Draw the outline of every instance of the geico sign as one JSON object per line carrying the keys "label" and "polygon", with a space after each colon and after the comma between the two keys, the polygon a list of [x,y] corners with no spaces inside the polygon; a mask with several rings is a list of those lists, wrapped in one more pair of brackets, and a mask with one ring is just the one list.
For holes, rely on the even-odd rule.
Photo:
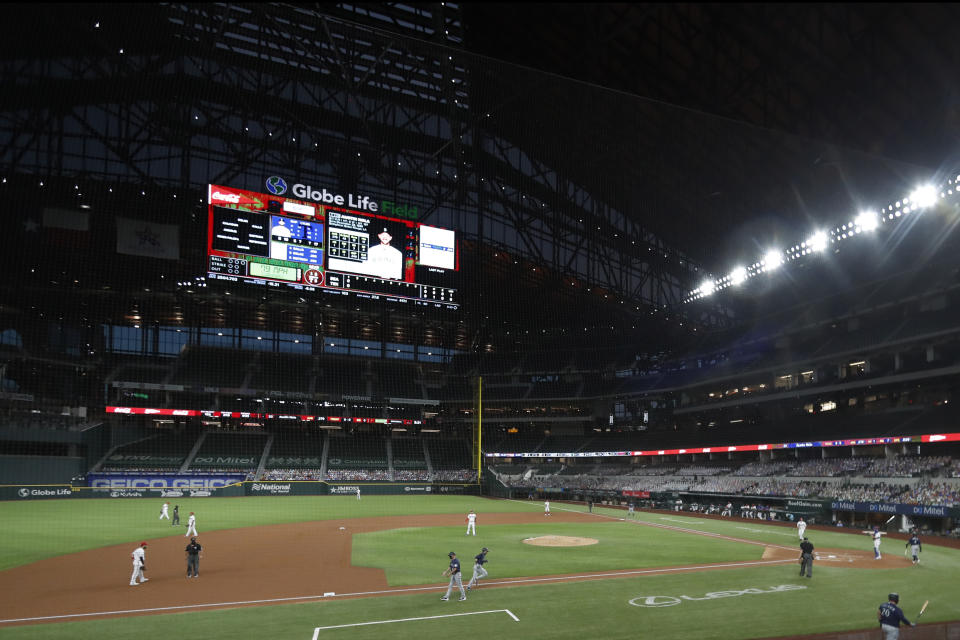
{"label": "geico sign", "polygon": [[109,488],[166,489],[170,488],[185,489],[209,489],[227,486],[228,480],[216,478],[174,478],[170,479],[158,478],[101,478],[92,480],[91,487],[96,488]]}
{"label": "geico sign", "polygon": [[741,590],[710,592],[701,597],[682,595],[677,597],[671,596],[639,596],[628,601],[633,606],[653,608],[674,606],[680,604],[685,600],[690,601],[699,601],[733,597],[752,594],[764,594],[806,589],[805,585],[785,585],[773,586],[768,589],[749,588]]}

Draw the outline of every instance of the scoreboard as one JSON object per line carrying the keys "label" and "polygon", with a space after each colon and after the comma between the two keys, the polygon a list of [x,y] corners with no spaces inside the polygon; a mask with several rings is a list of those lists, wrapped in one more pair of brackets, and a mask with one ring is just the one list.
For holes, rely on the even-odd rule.
{"label": "scoreboard", "polygon": [[269,287],[285,287],[328,295],[349,295],[431,307],[455,309],[459,307],[456,286],[459,269],[459,256],[456,232],[412,221],[294,199],[214,185],[210,185],[208,191],[208,221],[207,274],[209,279],[237,282]]}

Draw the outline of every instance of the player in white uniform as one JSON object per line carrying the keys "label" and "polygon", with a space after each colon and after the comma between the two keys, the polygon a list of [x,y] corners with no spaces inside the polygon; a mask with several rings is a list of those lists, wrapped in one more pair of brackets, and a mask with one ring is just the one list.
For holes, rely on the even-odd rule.
{"label": "player in white uniform", "polygon": [[864,531],[863,533],[872,536],[875,555],[875,560],[878,560],[882,558],[880,551],[881,537],[883,534],[876,525],[872,531]]}
{"label": "player in white uniform", "polygon": [[802,541],[804,537],[804,533],[807,526],[807,524],[801,516],[797,522],[797,526],[799,538]]}
{"label": "player in white uniform", "polygon": [[169,519],[168,509],[169,507],[169,503],[165,502],[162,507],[161,513],[159,517],[159,519],[163,519],[165,518]]}
{"label": "player in white uniform", "polygon": [[185,537],[196,536],[198,535],[195,524],[196,520],[194,512],[190,512],[187,525],[188,529],[187,534],[186,532]]}
{"label": "player in white uniform", "polygon": [[476,529],[475,525],[477,516],[472,509],[466,516],[467,526],[467,530],[465,535],[470,535],[472,529],[472,531],[474,536],[476,536]]}
{"label": "player in white uniform", "polygon": [[359,485],[356,490],[356,496],[358,501],[361,500],[361,491]]}
{"label": "player in white uniform", "polygon": [[545,511],[544,515],[546,516],[550,516],[551,515],[550,510],[550,502],[545,500],[544,505]]}
{"label": "player in white uniform", "polygon": [[145,549],[147,546],[147,542],[141,542],[139,547],[134,550],[131,555],[133,570],[130,580],[130,586],[138,586],[137,579],[141,584],[149,580],[144,576],[145,566]]}

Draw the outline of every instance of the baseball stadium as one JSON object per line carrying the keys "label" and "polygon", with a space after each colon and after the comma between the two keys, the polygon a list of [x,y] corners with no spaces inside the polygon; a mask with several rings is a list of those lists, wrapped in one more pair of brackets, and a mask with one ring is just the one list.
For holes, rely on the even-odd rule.
{"label": "baseball stadium", "polygon": [[784,638],[945,640],[960,637],[960,125],[956,5],[511,3],[9,4],[0,105],[0,199],[4,232],[0,280],[0,640],[150,638],[336,640],[449,638],[727,640]]}

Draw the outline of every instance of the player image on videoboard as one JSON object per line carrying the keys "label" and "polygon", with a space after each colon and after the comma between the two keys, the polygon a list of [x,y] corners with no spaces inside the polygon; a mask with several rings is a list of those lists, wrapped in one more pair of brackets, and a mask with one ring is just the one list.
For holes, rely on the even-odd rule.
{"label": "player image on videoboard", "polygon": [[387,219],[371,218],[353,214],[327,211],[328,231],[328,256],[327,269],[388,279],[400,280],[404,279],[406,255],[412,251],[409,226],[402,222]]}

